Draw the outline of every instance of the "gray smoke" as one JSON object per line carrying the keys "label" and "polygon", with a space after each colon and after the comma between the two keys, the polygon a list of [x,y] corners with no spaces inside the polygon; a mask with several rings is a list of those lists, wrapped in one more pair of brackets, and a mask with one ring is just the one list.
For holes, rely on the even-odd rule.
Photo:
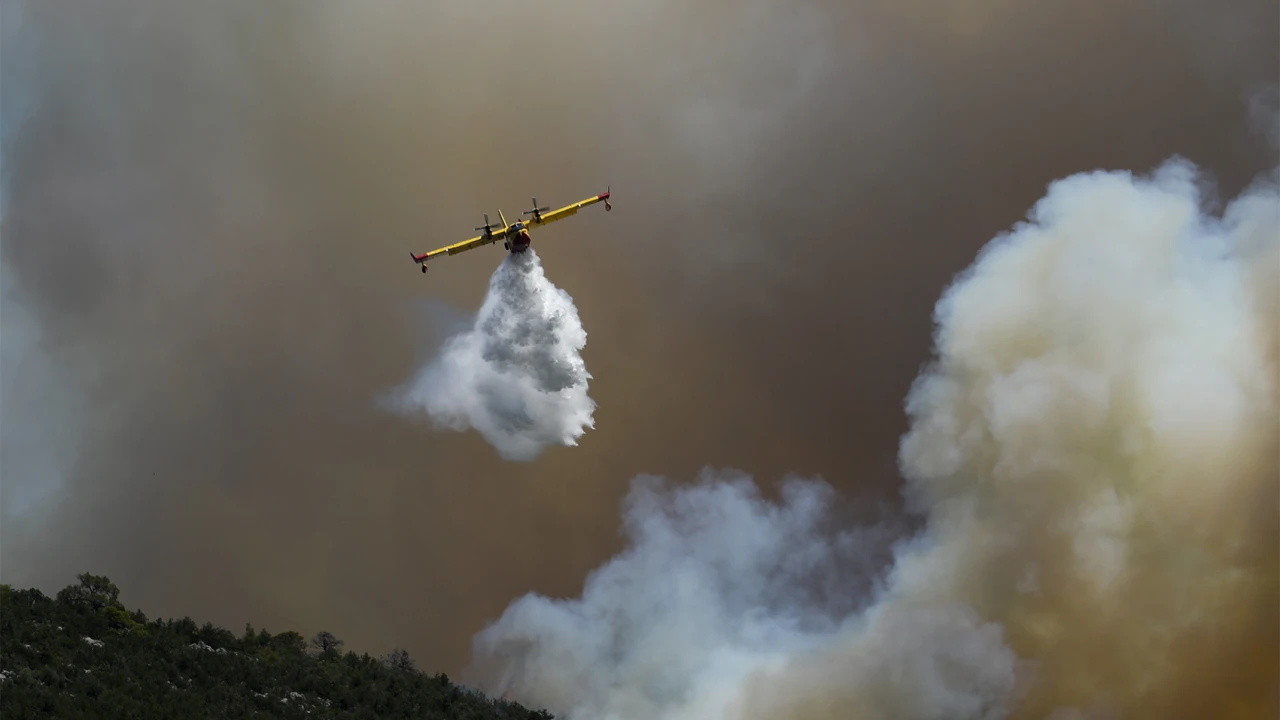
{"label": "gray smoke", "polygon": [[537,253],[531,248],[524,253],[508,255],[490,278],[488,293],[475,320],[474,327],[449,339],[440,353],[391,404],[403,412],[425,411],[439,427],[460,431],[475,428],[508,460],[531,461],[550,445],[573,446],[593,423],[594,402],[587,394],[590,375],[580,354],[587,337],[570,295],[547,280]]}
{"label": "gray smoke", "polygon": [[3,451],[0,456],[0,519],[7,522],[57,497],[76,448],[75,438],[62,430],[74,426],[74,419],[80,415],[77,398],[42,355],[42,344],[45,340],[38,319],[25,304],[20,280],[7,263],[0,262],[0,325],[4,326],[0,339],[0,408],[20,408],[25,412],[0,414],[0,435],[4,436]]}
{"label": "gray smoke", "polygon": [[[906,402],[911,422],[899,455],[909,501],[926,517],[923,531],[898,543],[879,583],[869,587],[848,561],[869,549],[863,537],[822,527],[833,493],[820,482],[793,482],[777,503],[764,500],[745,478],[714,479],[669,493],[638,480],[626,504],[627,550],[590,576],[580,599],[521,598],[475,639],[477,665],[491,687],[576,720],[920,718],[1251,717],[1276,713],[1277,491],[1280,408],[1276,340],[1280,317],[1280,195],[1271,177],[1232,202],[1221,217],[1208,215],[1194,168],[1175,159],[1146,179],[1119,172],[1084,173],[1054,183],[1023,224],[992,242],[937,304],[936,360],[920,375]],[[816,584],[835,589],[815,597],[798,589]]]}
{"label": "gray smoke", "polygon": [[[334,632],[358,652],[406,646],[423,668],[459,674],[475,633],[524,592],[576,597],[585,574],[618,551],[617,504],[632,474],[653,469],[686,480],[704,463],[748,468],[762,480],[793,470],[878,499],[896,489],[895,440],[906,428],[899,406],[928,344],[929,315],[940,287],[985,241],[1034,202],[1048,180],[1093,167],[1150,167],[1176,149],[1215,171],[1229,197],[1276,156],[1247,136],[1242,94],[1276,79],[1280,6],[1273,0],[1111,3],[899,0],[640,2],[379,2],[216,2],[9,0],[0,5],[0,138],[3,144],[0,333],[0,580],[53,593],[86,570],[111,576],[130,607],[224,625]],[[533,463],[506,463],[478,432],[436,432],[385,412],[370,400],[413,379],[446,337],[472,326],[494,267],[465,254],[424,278],[404,257],[478,221],[480,211],[537,196],[555,207],[612,186],[620,201],[612,214],[584,212],[535,246],[591,327],[590,397],[608,412],[571,452],[552,447]],[[1269,664],[1228,662],[1242,676]]]}
{"label": "gray smoke", "polygon": [[706,472],[697,485],[669,490],[659,477],[637,477],[625,502],[624,527],[632,546],[588,577],[581,600],[558,601],[530,594],[512,604],[501,620],[476,637],[481,673],[496,692],[512,691],[577,718],[676,718],[694,720],[711,716],[739,691],[749,672],[778,665],[794,653],[819,646],[858,600],[841,594],[845,588],[870,586],[875,554],[891,536],[889,526],[831,529],[834,490],[822,480],[791,479],[783,485],[778,505],[764,499],[750,478],[738,472]]}

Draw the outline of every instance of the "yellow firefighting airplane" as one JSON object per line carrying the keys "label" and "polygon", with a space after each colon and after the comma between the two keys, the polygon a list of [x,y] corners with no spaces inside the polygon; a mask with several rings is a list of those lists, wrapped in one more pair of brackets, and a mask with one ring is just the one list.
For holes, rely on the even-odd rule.
{"label": "yellow firefighting airplane", "polygon": [[530,227],[541,226],[569,217],[577,213],[580,209],[603,201],[607,212],[611,210],[610,191],[550,212],[550,207],[538,207],[536,198],[532,198],[533,210],[524,211],[521,215],[533,215],[527,224],[522,220],[518,220],[514,224],[508,225],[502,211],[498,211],[502,224],[501,228],[496,228],[489,223],[488,214],[484,214],[485,224],[474,229],[483,233],[479,236],[419,255],[411,253],[414,262],[420,264],[423,273],[428,272],[427,261],[441,255],[453,255],[502,240],[506,249],[513,254],[525,252],[531,244]]}

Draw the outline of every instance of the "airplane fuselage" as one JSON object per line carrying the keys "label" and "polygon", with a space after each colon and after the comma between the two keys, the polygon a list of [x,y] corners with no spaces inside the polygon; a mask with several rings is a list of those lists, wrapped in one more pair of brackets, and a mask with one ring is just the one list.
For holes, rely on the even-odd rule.
{"label": "airplane fuselage", "polygon": [[514,235],[509,238],[510,253],[521,253],[526,251],[531,245],[531,235],[527,229],[522,229]]}
{"label": "airplane fuselage", "polygon": [[527,250],[531,244],[531,236],[528,228],[523,221],[519,221],[512,226],[512,231],[505,242],[506,248],[513,254],[523,253]]}

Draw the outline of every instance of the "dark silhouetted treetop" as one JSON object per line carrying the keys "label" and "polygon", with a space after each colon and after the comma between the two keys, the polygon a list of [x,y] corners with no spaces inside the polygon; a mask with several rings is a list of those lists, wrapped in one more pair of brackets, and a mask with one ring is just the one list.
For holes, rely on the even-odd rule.
{"label": "dark silhouetted treetop", "polygon": [[338,651],[344,643],[338,639],[329,631],[320,631],[314,637],[311,642],[312,646],[321,652],[326,653],[331,650]]}

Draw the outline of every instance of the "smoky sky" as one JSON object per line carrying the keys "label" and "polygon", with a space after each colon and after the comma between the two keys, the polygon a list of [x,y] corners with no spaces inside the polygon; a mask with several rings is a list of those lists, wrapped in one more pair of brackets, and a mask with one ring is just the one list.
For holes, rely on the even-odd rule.
{"label": "smoky sky", "polygon": [[[226,625],[333,632],[359,652],[407,647],[422,667],[452,672],[466,665],[472,636],[520,594],[577,595],[586,574],[621,547],[619,505],[631,477],[648,472],[691,481],[703,466],[739,468],[765,481],[791,473],[822,476],[856,501],[848,512],[873,517],[898,504],[897,441],[907,427],[902,403],[930,348],[931,313],[941,291],[989,239],[1019,221],[1053,179],[1099,167],[1146,171],[1179,154],[1210,172],[1227,198],[1278,160],[1253,102],[1277,85],[1280,11],[1273,2],[912,2],[496,3],[228,3],[199,7],[135,0],[88,4],[52,0],[3,6],[3,382],[0,409],[4,582],[56,591],[84,570],[111,576],[132,608]],[[534,197],[556,208],[611,187],[614,211],[591,208],[533,238],[549,279],[573,297],[586,331],[596,426],[576,447],[550,449],[534,463],[505,463],[476,433],[444,433],[381,410],[376,398],[404,381],[479,305],[501,249],[443,258],[425,278],[407,256],[465,238],[485,213],[515,215]]]}

